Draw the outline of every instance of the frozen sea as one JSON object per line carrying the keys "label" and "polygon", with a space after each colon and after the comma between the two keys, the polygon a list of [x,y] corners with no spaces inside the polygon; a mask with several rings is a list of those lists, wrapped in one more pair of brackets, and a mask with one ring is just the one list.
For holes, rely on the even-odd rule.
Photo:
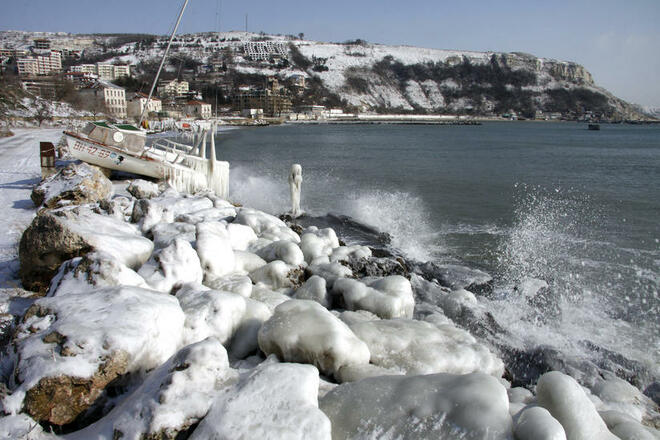
{"label": "frozen sea", "polygon": [[[527,350],[543,345],[573,356],[587,358],[603,351],[641,363],[651,372],[651,380],[660,378],[660,299],[658,295],[660,264],[660,126],[624,125],[602,125],[600,131],[588,131],[584,123],[493,122],[477,126],[393,125],[288,125],[221,131],[217,140],[218,157],[231,162],[231,199],[276,214],[289,209],[287,174],[292,163],[303,165],[302,207],[309,215],[342,214],[391,235],[391,247],[411,259],[463,265],[484,270],[495,278],[494,294],[479,299],[507,331],[506,337]],[[542,309],[548,305],[529,303],[512,286],[527,278],[543,279],[550,285],[554,313]],[[529,319],[535,313],[542,319]]]}

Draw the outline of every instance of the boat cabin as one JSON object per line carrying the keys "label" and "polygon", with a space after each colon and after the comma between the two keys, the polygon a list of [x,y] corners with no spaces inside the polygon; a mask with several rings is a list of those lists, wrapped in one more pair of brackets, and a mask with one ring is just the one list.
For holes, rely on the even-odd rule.
{"label": "boat cabin", "polygon": [[144,150],[146,139],[146,133],[133,125],[125,124],[113,124],[101,121],[99,122],[89,122],[86,127],[81,132],[92,140],[130,152],[138,154]]}

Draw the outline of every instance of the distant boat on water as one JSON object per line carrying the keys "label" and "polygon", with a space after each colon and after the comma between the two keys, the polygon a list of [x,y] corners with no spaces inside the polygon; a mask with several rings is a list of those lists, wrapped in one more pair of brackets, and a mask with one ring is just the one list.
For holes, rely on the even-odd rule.
{"label": "distant boat on water", "polygon": [[593,130],[595,131],[600,130],[600,124],[588,124],[588,130]]}

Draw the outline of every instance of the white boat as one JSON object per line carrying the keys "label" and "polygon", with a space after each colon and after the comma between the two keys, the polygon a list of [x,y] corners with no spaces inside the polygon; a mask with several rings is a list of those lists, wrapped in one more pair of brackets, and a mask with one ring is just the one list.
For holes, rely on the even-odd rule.
{"label": "white boat", "polygon": [[[226,198],[228,194],[229,162],[215,160],[215,126],[199,135],[197,146],[186,145],[166,139],[159,139],[147,147],[145,132],[131,125],[125,124],[113,124],[106,122],[91,122],[78,132],[68,131],[64,132],[71,155],[81,160],[104,168],[166,180],[178,190],[192,193],[208,189],[213,190],[218,196]],[[210,154],[207,154],[207,134],[211,131]]]}
{"label": "white boat", "polygon": [[[214,139],[216,127],[212,125],[204,131],[196,146],[187,145],[164,139],[158,139],[151,146],[146,146],[146,132],[134,126],[126,124],[114,124],[106,122],[90,122],[80,132],[68,131],[64,132],[71,155],[83,161],[106,168],[166,180],[179,191],[192,193],[202,190],[213,190],[219,197],[228,198],[229,163],[216,160],[215,144]],[[169,40],[138,125],[141,124],[171,44],[188,1],[185,0]],[[210,146],[210,154],[207,154],[206,142],[209,131],[211,133]]]}

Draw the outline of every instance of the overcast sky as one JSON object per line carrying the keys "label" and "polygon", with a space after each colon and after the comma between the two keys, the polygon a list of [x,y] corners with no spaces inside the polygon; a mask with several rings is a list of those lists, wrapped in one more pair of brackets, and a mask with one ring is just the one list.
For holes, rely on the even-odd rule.
{"label": "overcast sky", "polygon": [[[578,62],[592,73],[596,82],[623,99],[644,105],[660,106],[660,0],[554,0],[548,1],[438,0],[376,1],[336,0],[323,2],[275,0],[264,1],[190,0],[178,33],[209,31],[244,30],[247,14],[249,31],[288,34],[304,33],[306,39],[337,42],[360,38],[373,43],[409,45],[432,48],[484,51],[521,51],[544,57]],[[132,32],[166,34],[172,29],[177,14],[183,2],[176,0],[1,0],[0,30],[59,31],[78,33],[111,33]]]}

